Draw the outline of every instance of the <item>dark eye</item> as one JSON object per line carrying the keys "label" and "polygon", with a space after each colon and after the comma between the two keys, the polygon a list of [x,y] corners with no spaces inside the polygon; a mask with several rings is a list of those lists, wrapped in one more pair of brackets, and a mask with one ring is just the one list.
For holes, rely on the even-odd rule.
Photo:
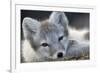
{"label": "dark eye", "polygon": [[44,47],[47,47],[49,45],[46,43],[42,43],[43,48]]}
{"label": "dark eye", "polygon": [[60,42],[63,38],[63,37],[64,36],[59,37],[58,41],[59,40]]}

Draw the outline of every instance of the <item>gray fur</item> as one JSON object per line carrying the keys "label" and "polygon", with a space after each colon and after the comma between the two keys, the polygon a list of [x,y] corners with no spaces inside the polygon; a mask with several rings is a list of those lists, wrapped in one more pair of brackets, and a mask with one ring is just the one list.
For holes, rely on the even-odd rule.
{"label": "gray fur", "polygon": [[[40,22],[34,19],[28,17],[24,18],[22,26],[23,28],[24,38],[29,41],[30,47],[31,48],[27,48],[28,51],[28,49],[34,51],[35,55],[31,55],[31,57],[25,54],[24,51],[25,50],[26,50],[25,46],[24,48],[21,49],[23,50],[22,53],[25,60],[25,62],[38,61],[40,61],[41,58],[41,61],[47,60],[52,59],[50,60],[58,59],[57,55],[60,51],[61,52],[63,53],[63,57],[66,56],[75,55],[77,56],[84,52],[85,52],[89,51],[87,49],[88,46],[84,46],[79,44],[80,43],[79,41],[77,45],[76,42],[73,47],[73,45],[69,46],[70,45],[69,41],[70,43],[69,33],[68,20],[64,13],[62,12],[53,12],[50,16],[48,20],[44,22]],[[46,43],[49,45],[45,47],[43,45],[42,47],[42,43]],[[63,39],[61,41],[57,40],[62,36],[63,36]],[[29,57],[34,59],[28,60],[27,60],[28,58]],[[78,48],[82,48],[83,49],[78,49]],[[74,49],[75,48],[77,49]]]}
{"label": "gray fur", "polygon": [[78,57],[84,55],[89,55],[89,43],[87,44],[88,43],[83,43],[76,40],[71,41],[70,39],[70,43],[67,51],[66,52],[66,56],[69,57]]}

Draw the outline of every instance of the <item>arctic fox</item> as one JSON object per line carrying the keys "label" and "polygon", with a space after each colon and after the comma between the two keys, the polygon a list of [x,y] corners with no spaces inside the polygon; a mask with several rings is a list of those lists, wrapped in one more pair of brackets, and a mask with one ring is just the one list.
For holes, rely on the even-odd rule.
{"label": "arctic fox", "polygon": [[82,54],[83,53],[88,54],[89,52],[89,40],[85,40],[85,34],[89,33],[88,32],[88,30],[82,30],[78,31],[69,27],[68,25],[69,23],[67,17],[64,13],[65,12],[52,12],[49,18],[50,19],[44,20],[46,21],[41,21],[41,22],[35,19],[33,19],[29,17],[25,17],[23,20],[22,27],[23,29],[24,39],[22,43],[22,47],[21,51],[22,50],[21,55],[23,59],[23,62],[30,62],[45,61],[61,59],[65,57],[66,56],[78,56]]}

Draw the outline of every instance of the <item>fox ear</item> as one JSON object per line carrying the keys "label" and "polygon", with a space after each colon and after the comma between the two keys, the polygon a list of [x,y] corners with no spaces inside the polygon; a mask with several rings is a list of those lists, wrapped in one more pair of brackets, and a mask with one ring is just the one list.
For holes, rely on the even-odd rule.
{"label": "fox ear", "polygon": [[56,25],[60,24],[65,27],[68,27],[68,21],[67,16],[63,13],[65,12],[53,12],[50,16],[49,21],[54,24]]}
{"label": "fox ear", "polygon": [[37,32],[39,28],[40,23],[38,23],[40,22],[36,20],[28,17],[25,17],[23,20],[22,26],[23,30],[24,38],[26,38],[31,37],[29,36]]}

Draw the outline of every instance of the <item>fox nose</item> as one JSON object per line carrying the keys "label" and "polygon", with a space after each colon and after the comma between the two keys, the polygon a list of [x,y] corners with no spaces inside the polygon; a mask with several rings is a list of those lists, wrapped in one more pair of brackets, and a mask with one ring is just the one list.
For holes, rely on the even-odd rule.
{"label": "fox nose", "polygon": [[63,57],[63,53],[61,52],[60,51],[57,55],[58,58],[62,58]]}

